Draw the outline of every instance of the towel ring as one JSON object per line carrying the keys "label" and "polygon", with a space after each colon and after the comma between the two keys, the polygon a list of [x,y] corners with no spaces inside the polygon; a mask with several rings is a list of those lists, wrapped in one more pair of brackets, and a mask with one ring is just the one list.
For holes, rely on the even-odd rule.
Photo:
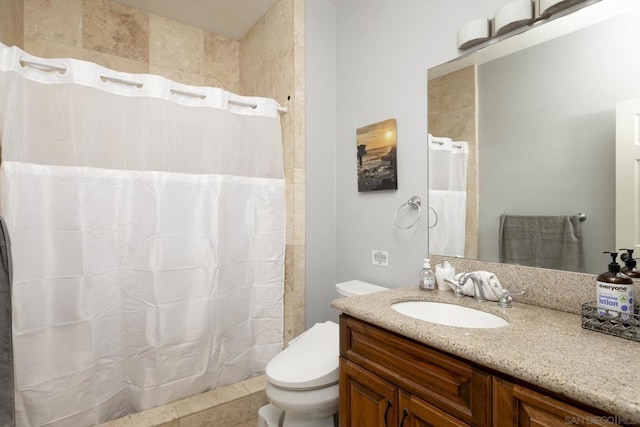
{"label": "towel ring", "polygon": [[[409,200],[401,205],[396,212],[394,216],[394,223],[396,227],[403,229],[409,229],[416,225],[420,218],[422,213],[421,206],[421,199],[417,196],[412,196]],[[417,209],[418,213],[416,218],[410,225],[406,226],[400,226],[397,221],[397,217],[400,212],[405,206],[407,206],[413,209]]]}

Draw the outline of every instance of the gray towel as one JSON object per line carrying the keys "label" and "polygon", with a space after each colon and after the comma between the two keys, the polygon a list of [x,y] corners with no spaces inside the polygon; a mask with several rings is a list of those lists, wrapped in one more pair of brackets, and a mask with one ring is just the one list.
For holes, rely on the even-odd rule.
{"label": "gray towel", "polygon": [[584,272],[584,260],[581,228],[578,216],[530,216],[508,215],[503,214],[500,218],[499,252],[500,262],[530,266],[580,272]]}
{"label": "gray towel", "polygon": [[15,426],[14,386],[13,367],[12,332],[12,319],[11,296],[12,272],[12,265],[9,235],[4,220],[0,217],[0,426]]}

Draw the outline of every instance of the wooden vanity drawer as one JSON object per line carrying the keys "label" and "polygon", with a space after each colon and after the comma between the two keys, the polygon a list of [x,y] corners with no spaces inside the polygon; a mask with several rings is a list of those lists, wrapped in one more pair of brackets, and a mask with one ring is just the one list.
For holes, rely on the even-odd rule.
{"label": "wooden vanity drawer", "polygon": [[471,365],[443,353],[427,348],[421,344],[343,314],[340,319],[340,352],[343,357],[365,368],[432,405],[471,425],[490,425],[490,407],[487,403],[491,395],[491,375]]}

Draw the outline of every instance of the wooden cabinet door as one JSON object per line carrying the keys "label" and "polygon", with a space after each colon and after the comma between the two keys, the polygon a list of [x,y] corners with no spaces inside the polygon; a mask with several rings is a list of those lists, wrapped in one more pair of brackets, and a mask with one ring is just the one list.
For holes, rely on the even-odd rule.
{"label": "wooden cabinet door", "polygon": [[473,426],[486,426],[490,424],[490,406],[487,398],[491,393],[491,375],[487,372],[461,360],[399,335],[350,317],[343,314],[340,319],[340,355],[417,397]]}
{"label": "wooden cabinet door", "polygon": [[419,398],[401,390],[400,401],[400,427],[468,427],[469,425],[446,413],[436,407],[431,405]]}
{"label": "wooden cabinet door", "polygon": [[612,426],[611,422],[606,423],[607,419],[590,413],[553,398],[524,387],[499,378],[493,377],[493,418],[495,427],[511,427],[515,426],[532,427],[564,427],[571,425]]}
{"label": "wooden cabinet door", "polygon": [[398,425],[397,409],[398,399],[398,388],[374,374],[345,359],[340,356],[340,404],[339,413],[340,427],[394,427]]}

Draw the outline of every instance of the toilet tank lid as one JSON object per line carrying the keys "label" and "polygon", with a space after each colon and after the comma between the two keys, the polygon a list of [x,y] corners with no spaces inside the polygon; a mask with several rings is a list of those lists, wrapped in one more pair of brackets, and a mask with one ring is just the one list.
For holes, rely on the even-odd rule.
{"label": "toilet tank lid", "polygon": [[351,280],[349,281],[341,282],[336,284],[336,288],[343,294],[346,296],[352,296],[361,295],[388,290],[387,288],[358,280]]}

